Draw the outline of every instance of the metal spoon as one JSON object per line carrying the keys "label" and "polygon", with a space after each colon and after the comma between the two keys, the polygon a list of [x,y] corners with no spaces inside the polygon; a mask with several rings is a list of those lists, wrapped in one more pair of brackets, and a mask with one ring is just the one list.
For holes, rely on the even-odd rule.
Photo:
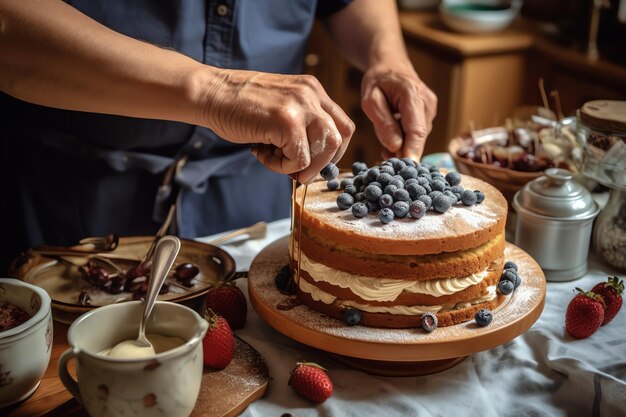
{"label": "metal spoon", "polygon": [[152,269],[145,301],[143,315],[140,322],[138,336],[136,340],[127,340],[120,343],[111,349],[108,356],[121,357],[141,357],[150,356],[155,354],[154,348],[145,335],[145,325],[150,316],[159,292],[173,264],[180,249],[181,244],[179,238],[169,235],[161,238],[156,244],[152,261]]}

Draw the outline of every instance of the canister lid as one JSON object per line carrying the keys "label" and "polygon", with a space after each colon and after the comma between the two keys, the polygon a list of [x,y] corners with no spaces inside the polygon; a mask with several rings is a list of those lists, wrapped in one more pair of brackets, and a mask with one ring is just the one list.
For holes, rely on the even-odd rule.
{"label": "canister lid", "polygon": [[587,189],[572,179],[572,174],[567,170],[556,168],[550,168],[545,171],[544,175],[526,184],[514,197],[513,204],[516,210],[522,209],[538,215],[566,220],[579,220],[595,216],[599,210],[598,206]]}
{"label": "canister lid", "polygon": [[580,117],[582,122],[590,128],[606,132],[611,132],[617,134],[626,134],[626,101],[606,100],[593,100],[585,103],[580,110]]}

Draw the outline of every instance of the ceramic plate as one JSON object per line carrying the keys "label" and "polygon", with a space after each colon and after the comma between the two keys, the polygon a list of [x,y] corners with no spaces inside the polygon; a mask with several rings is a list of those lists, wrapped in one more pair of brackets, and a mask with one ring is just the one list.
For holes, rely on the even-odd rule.
{"label": "ceramic plate", "polygon": [[[40,255],[33,252],[27,252],[13,262],[10,273],[14,276],[24,281],[38,286],[46,290],[52,298],[53,317],[57,320],[69,324],[78,316],[96,307],[131,300],[133,293],[123,292],[119,294],[110,294],[92,285],[83,278],[77,266],[71,264],[80,260],[72,257],[65,257],[66,261]],[[197,307],[202,297],[215,282],[230,280],[235,271],[235,262],[229,254],[216,246],[194,241],[181,239],[181,248],[173,268],[180,264],[189,262],[197,266],[200,272],[193,281],[193,286],[189,288],[180,285],[170,276],[165,282],[170,284],[168,293],[159,295],[158,299],[163,301],[182,302],[192,307]],[[137,263],[150,247],[153,237],[128,237],[120,239],[118,248],[108,254],[122,270],[126,270]],[[85,305],[78,301],[81,293],[89,295],[90,305]]]}

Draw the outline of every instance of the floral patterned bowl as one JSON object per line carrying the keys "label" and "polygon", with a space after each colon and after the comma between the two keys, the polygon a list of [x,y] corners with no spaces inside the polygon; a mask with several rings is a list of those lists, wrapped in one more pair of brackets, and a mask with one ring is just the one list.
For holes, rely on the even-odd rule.
{"label": "floral patterned bowl", "polygon": [[26,313],[30,318],[20,324],[9,326],[4,330],[0,332],[0,408],[16,403],[28,397],[37,389],[49,363],[51,350],[53,332],[51,310],[51,299],[45,290],[35,286],[16,279],[0,278],[0,306],[3,310],[2,318],[11,317],[11,311],[20,311],[15,308],[22,309],[21,314]]}

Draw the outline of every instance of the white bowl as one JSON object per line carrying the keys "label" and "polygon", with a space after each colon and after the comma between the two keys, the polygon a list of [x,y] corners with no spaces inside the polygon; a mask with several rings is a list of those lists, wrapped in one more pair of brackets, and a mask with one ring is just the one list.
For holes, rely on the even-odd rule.
{"label": "white bowl", "polygon": [[443,0],[439,9],[442,21],[451,29],[463,33],[486,33],[501,30],[509,26],[518,15],[522,5],[522,0],[503,1],[495,0]]}
{"label": "white bowl", "polygon": [[36,390],[49,364],[53,333],[50,296],[43,289],[16,279],[0,278],[0,303],[7,302],[20,308],[31,316],[27,321],[16,327],[0,332],[0,408],[16,403],[26,398]]}

